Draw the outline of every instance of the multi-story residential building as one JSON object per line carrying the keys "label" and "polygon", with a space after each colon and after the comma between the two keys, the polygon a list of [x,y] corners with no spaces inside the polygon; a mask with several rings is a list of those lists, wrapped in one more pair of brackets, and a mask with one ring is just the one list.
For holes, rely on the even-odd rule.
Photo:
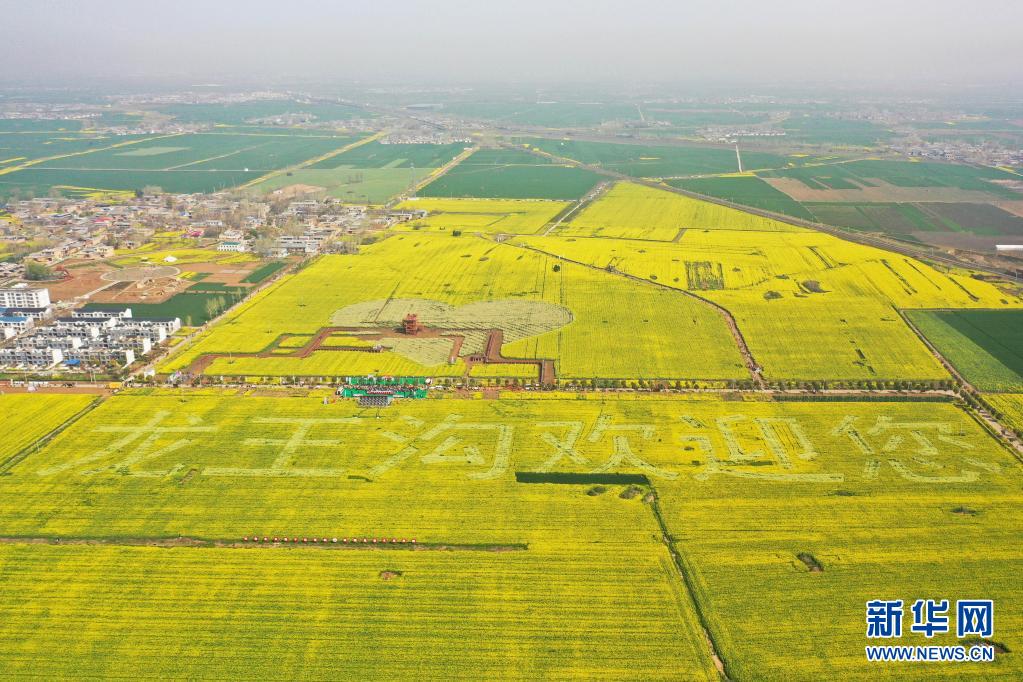
{"label": "multi-story residential building", "polygon": [[[77,369],[94,368],[106,368],[112,364],[124,367],[134,363],[136,358],[151,353],[153,349],[181,326],[180,318],[168,318],[153,320],[134,319],[130,308],[107,310],[75,311],[71,316],[58,318],[50,325],[31,329],[32,318],[11,318],[10,327],[26,326],[24,336],[15,342],[15,346],[0,357],[0,366],[46,369],[60,362]],[[53,353],[60,353],[59,359],[52,361]],[[5,339],[12,335],[5,331]]]}
{"label": "multi-story residential building", "polygon": [[10,308],[0,308],[0,315],[5,316],[15,316],[26,317],[38,321],[46,319],[51,315],[52,309],[49,307],[38,308],[18,307],[12,307]]}
{"label": "multi-story residential building", "polygon": [[0,348],[0,366],[18,368],[48,369],[63,361],[65,356],[61,350],[56,348],[37,348],[29,346],[20,346],[11,348]]}
{"label": "multi-story residential building", "polygon": [[223,252],[235,252],[244,253],[251,250],[250,244],[245,240],[238,241],[225,241],[218,244],[217,250]]}
{"label": "multi-story residential building", "polygon": [[24,316],[2,315],[0,318],[0,328],[14,329],[16,333],[22,333],[30,329],[34,326],[34,319]]}
{"label": "multi-story residential building", "polygon": [[7,288],[0,288],[0,308],[44,308],[51,305],[48,289],[32,287],[22,284]]}

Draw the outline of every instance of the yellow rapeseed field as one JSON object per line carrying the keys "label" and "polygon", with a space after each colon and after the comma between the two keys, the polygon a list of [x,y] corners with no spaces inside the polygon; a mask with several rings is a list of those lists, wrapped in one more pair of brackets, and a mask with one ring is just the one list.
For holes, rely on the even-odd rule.
{"label": "yellow rapeseed field", "polygon": [[792,232],[803,231],[802,228],[670,192],[628,182],[621,182],[558,228],[555,234],[568,237],[603,237],[671,241],[685,230],[706,230]]}
{"label": "yellow rapeseed field", "polygon": [[88,395],[62,394],[0,394],[0,422],[3,426],[0,442],[0,467],[10,458],[17,455],[34,442],[60,426],[74,415],[88,407],[94,398]]}
{"label": "yellow rapeseed field", "polygon": [[569,202],[532,200],[464,199],[445,199],[419,198],[403,202],[397,208],[411,210],[426,210],[428,214],[427,218],[399,224],[396,228],[400,231],[414,231],[451,232],[457,230],[467,233],[476,232],[487,234],[505,233],[510,234],[535,234],[558,214],[569,206]]}
{"label": "yellow rapeseed field", "polygon": [[769,378],[796,380],[938,380],[949,376],[899,316],[899,308],[1009,308],[1023,306],[1019,296],[961,272],[943,272],[912,258],[845,241],[826,234],[808,231],[790,233],[688,230],[677,243],[654,243],[625,240],[558,237],[522,237],[518,242],[561,257],[628,274],[675,288],[686,289],[727,308],[735,317],[749,347]]}
{"label": "yellow rapeseed field", "polygon": [[[457,306],[480,302],[507,303],[510,311],[518,301],[541,301],[570,311],[570,322],[551,331],[504,344],[506,357],[555,359],[559,378],[647,378],[725,380],[749,377],[720,312],[681,293],[622,279],[611,274],[557,261],[548,256],[470,236],[400,234],[363,249],[359,255],[327,256],[241,305],[200,340],[162,365],[162,371],[182,370],[204,354],[229,354],[233,357],[216,360],[208,370],[210,374],[327,376],[373,371],[449,376],[465,372],[462,366],[446,364],[408,366],[409,354],[396,361],[393,351],[373,355],[350,350],[316,354],[309,358],[243,358],[237,354],[265,352],[282,334],[311,334],[331,324],[335,313],[351,305],[411,298]],[[525,321],[512,314],[507,321],[498,321],[506,331]],[[622,352],[623,345],[642,352]]]}
{"label": "yellow rapeseed field", "polygon": [[[240,676],[282,665],[323,676],[452,678],[482,672],[493,677],[594,677],[605,671],[648,678],[716,679],[703,624],[731,679],[849,679],[877,672],[862,656],[864,601],[875,598],[994,598],[998,638],[1011,652],[1019,648],[1023,612],[1017,605],[1023,551],[1016,540],[1023,507],[1020,464],[960,408],[948,403],[738,401],[646,395],[620,401],[607,395],[520,394],[495,400],[431,399],[399,402],[388,410],[362,409],[353,402],[160,390],[112,397],[9,470],[0,483],[0,567],[1,667],[50,677],[126,675],[142,654],[150,671],[163,677]],[[307,542],[267,548],[242,537],[415,538],[420,549],[314,549]],[[644,475],[651,485],[519,483],[515,472]],[[984,676],[1019,677],[1023,663],[1010,654],[983,668]],[[43,646],[90,652],[81,656],[38,655]],[[907,633],[904,644],[954,643]],[[22,542],[16,539],[61,539],[60,546]],[[677,552],[687,579],[683,582],[669,552]],[[798,555],[810,555],[822,570],[812,572]],[[906,669],[911,678],[942,669]]]}

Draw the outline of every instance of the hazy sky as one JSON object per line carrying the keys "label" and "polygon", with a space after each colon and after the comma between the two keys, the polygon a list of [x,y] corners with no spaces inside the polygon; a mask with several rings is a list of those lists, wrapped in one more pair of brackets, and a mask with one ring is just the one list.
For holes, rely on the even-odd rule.
{"label": "hazy sky", "polygon": [[1019,0],[646,0],[430,0],[422,3],[405,0],[51,0],[0,0],[4,29],[0,45],[0,81],[61,85],[80,77],[205,83],[239,77],[328,81],[373,80],[451,82],[584,81],[773,82],[905,82],[958,83],[1023,82],[1023,1]]}

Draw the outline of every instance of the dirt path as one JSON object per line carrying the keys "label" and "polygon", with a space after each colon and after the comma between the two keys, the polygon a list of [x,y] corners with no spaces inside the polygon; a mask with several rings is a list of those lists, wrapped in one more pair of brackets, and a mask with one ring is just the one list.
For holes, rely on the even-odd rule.
{"label": "dirt path", "polygon": [[[416,182],[414,186],[409,190],[409,194],[413,196],[424,187],[446,174],[452,169],[474,153],[478,149],[475,145],[470,148],[464,150],[453,159],[439,168],[428,174],[422,179]],[[395,204],[400,202],[400,196],[399,199],[388,202],[388,206]]]}
{"label": "dirt path", "polygon": [[649,499],[649,507],[660,529],[662,541],[667,548],[675,568],[685,588],[685,594],[702,627],[711,660],[723,680],[730,680],[726,663],[715,640],[709,619],[705,615],[693,574],[693,570],[689,563],[687,555],[679,548],[670,532],[662,514],[659,503],[659,496],[653,486],[649,486],[649,492],[644,499]]}
{"label": "dirt path", "polygon": [[471,356],[465,359],[467,366],[467,377],[471,372],[472,366],[477,363],[486,364],[527,364],[537,366],[540,385],[554,385],[556,378],[554,359],[514,358],[507,357],[502,354],[502,350],[504,341],[503,330],[499,329],[490,329],[488,333],[486,345],[481,359]]}
{"label": "dirt path", "polygon": [[566,212],[561,215],[544,230],[541,236],[548,236],[564,222],[569,220],[572,216],[595,201],[609,189],[614,184],[609,182],[603,182],[588,193]]}
{"label": "dirt path", "polygon": [[[359,333],[361,337],[385,343],[388,338],[410,338],[392,328],[340,327],[333,326],[320,328],[306,344],[288,353],[275,353],[280,341],[288,335],[281,335],[266,350],[255,352],[210,353],[200,356],[183,371],[193,376],[201,376],[217,358],[247,357],[268,358],[307,358],[316,351],[379,352],[373,347],[351,346],[322,346],[331,335]],[[541,383],[552,385],[556,378],[554,361],[550,359],[514,358],[505,357],[501,351],[503,344],[503,330],[490,329],[484,352],[478,358],[466,357],[467,375],[474,363],[495,364],[531,364],[537,366]],[[464,333],[471,330],[422,327],[414,338],[443,338],[453,342],[449,361],[457,360],[465,339]]]}

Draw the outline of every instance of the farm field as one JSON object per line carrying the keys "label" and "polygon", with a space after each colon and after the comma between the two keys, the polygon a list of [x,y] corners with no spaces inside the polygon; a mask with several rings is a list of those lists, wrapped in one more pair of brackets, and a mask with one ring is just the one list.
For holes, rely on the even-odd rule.
{"label": "farm field", "polygon": [[457,229],[466,233],[501,234],[535,234],[569,206],[569,202],[543,201],[441,199],[421,198],[403,202],[396,208],[410,210],[424,210],[429,214],[426,218],[399,224],[396,229],[403,231],[451,232]]}
{"label": "farm field", "polygon": [[[199,263],[214,263],[220,265],[248,265],[258,262],[258,257],[249,253],[218,251],[211,248],[197,248],[187,242],[176,242],[164,243],[152,241],[136,249],[116,251],[111,263],[120,267],[130,267],[171,264],[175,267],[183,267]],[[168,257],[174,260],[165,261]]]}
{"label": "farm field", "polygon": [[344,147],[358,139],[351,136],[326,135],[315,137],[278,134],[194,133],[164,136],[135,144],[42,163],[39,168],[107,170],[173,171],[178,170],[226,171],[267,171],[291,165]]}
{"label": "farm field", "polygon": [[912,201],[963,201],[1019,198],[1019,194],[993,181],[1015,179],[1013,174],[993,168],[941,163],[885,160],[858,160],[843,163],[821,164],[807,164],[801,167],[757,172],[758,176],[767,180],[774,186],[799,201],[874,201],[889,202]]}
{"label": "farm field", "polygon": [[1023,41],[1023,2],[911,3],[616,3],[240,3],[8,2],[0,92],[0,681],[627,682],[1023,682]]}
{"label": "farm field", "polygon": [[[598,165],[610,170],[637,177],[664,178],[710,174],[734,173],[739,170],[734,148],[726,147],[692,146],[643,145],[531,138],[518,141],[539,150],[559,157],[572,159],[588,165]],[[760,152],[742,152],[743,168],[749,170],[763,168],[782,168],[793,164],[796,160],[784,156]]]}
{"label": "farm field", "polygon": [[[231,126],[242,126],[253,120],[293,113],[309,113],[315,115],[318,122],[338,121],[343,122],[353,118],[371,118],[375,115],[363,109],[340,104],[299,102],[284,100],[265,100],[222,104],[177,104],[163,105],[157,108],[158,113],[171,116],[177,121],[184,123],[213,123]],[[280,131],[282,127],[274,126],[272,130]]]}
{"label": "farm field", "polygon": [[421,189],[418,194],[423,197],[486,198],[572,200],[581,198],[600,181],[601,176],[591,171],[553,163],[546,159],[522,151],[501,149],[477,151],[450,170]]}
{"label": "farm field", "polygon": [[929,311],[909,311],[911,321],[952,365],[970,382],[982,391],[1023,392],[1023,310],[945,310]]}
{"label": "farm field", "polygon": [[282,261],[278,260],[268,262],[258,267],[242,279],[242,282],[257,284],[262,282],[275,274],[289,265],[287,261]]}
{"label": "farm field", "polygon": [[412,168],[315,168],[303,167],[269,177],[252,186],[252,191],[263,194],[280,192],[298,198],[334,198],[351,203],[385,204],[394,196],[408,190],[414,181],[421,180],[436,169],[416,167]]}
{"label": "farm field", "polygon": [[[989,249],[1003,237],[1023,235],[1023,218],[992,204],[942,201],[894,203],[877,201],[867,202],[848,201],[836,202],[798,202],[758,177],[746,176],[685,179],[668,181],[673,186],[755,208],[760,208],[806,220],[864,231],[885,233],[899,238],[938,244],[958,245]],[[986,238],[983,245],[978,241],[963,241],[959,235]]]}
{"label": "farm field", "polygon": [[915,204],[905,203],[849,203],[806,203],[802,205],[813,214],[813,218],[818,222],[870,232],[881,232],[904,238],[913,239],[918,237],[919,233],[941,231],[948,229],[944,225],[936,224],[933,218],[922,211]]}
{"label": "farm field", "polygon": [[63,131],[53,129],[45,132],[0,132],[0,170],[7,169],[32,161],[67,154],[89,152],[125,143],[146,140],[144,136],[113,136],[87,133]]}
{"label": "farm field", "polygon": [[55,120],[24,118],[5,119],[0,119],[0,133],[38,133],[61,132],[76,132],[81,130],[83,126],[83,121],[72,119],[63,119]]}
{"label": "farm field", "polygon": [[811,221],[814,217],[807,209],[787,195],[768,184],[763,180],[753,175],[743,176],[707,178],[694,178],[667,181],[672,186],[698,193],[723,199],[735,203],[771,211]]}
{"label": "farm field", "polygon": [[199,192],[220,190],[250,181],[269,171],[286,167],[342,148],[355,141],[355,137],[324,134],[318,136],[294,135],[279,132],[250,134],[228,133],[193,133],[134,139],[113,138],[117,144],[93,151],[52,159],[0,176],[0,181],[12,187],[72,187],[109,190],[132,190],[154,185],[170,192]]}
{"label": "farm field", "polygon": [[959,231],[988,236],[1023,236],[1023,218],[990,204],[944,202],[942,203],[921,204],[920,208],[936,217],[938,222],[952,231]]}
{"label": "farm field", "polygon": [[414,166],[418,169],[431,169],[443,166],[461,153],[466,147],[466,143],[436,144],[387,144],[377,141],[372,141],[333,157],[324,160],[310,166],[311,170],[344,168],[359,169],[384,169],[403,168],[408,169]]}
{"label": "farm field", "polygon": [[591,126],[613,121],[638,121],[638,113],[635,106],[614,102],[591,102],[557,101],[537,102],[514,98],[501,101],[484,100],[480,101],[458,101],[445,103],[443,110],[457,115],[493,121],[552,127],[575,126]]}
{"label": "farm field", "polygon": [[284,377],[305,376],[324,377],[330,380],[348,375],[413,376],[425,376],[451,378],[462,377],[466,372],[466,366],[461,360],[449,365],[445,357],[434,363],[426,361],[421,363],[396,352],[373,353],[354,350],[324,350],[312,352],[308,357],[286,357],[283,353],[274,357],[217,357],[205,370],[205,374],[212,376],[235,377]]}
{"label": "farm field", "polygon": [[[925,478],[961,476],[963,469],[974,471],[969,479],[989,480],[992,467],[972,466],[961,457],[998,464],[1005,476],[1017,476],[1008,455],[965,413],[945,403],[755,402],[692,398],[638,396],[630,400],[592,394],[583,400],[572,394],[505,394],[498,400],[425,399],[401,401],[390,411],[362,408],[350,400],[324,404],[320,398],[244,397],[167,389],[122,394],[108,399],[14,468],[2,481],[5,535],[61,535],[91,537],[187,537],[231,541],[253,533],[411,536],[425,543],[517,543],[526,535],[543,542],[595,537],[600,527],[562,527],[542,509],[523,514],[523,505],[583,511],[564,487],[516,484],[514,471],[646,473],[655,485],[699,486],[701,481],[767,486],[784,481],[825,484],[829,495],[840,481],[854,490],[897,492]],[[949,427],[928,426],[924,431],[940,450],[938,465],[913,477],[915,460],[874,472],[849,433],[858,429],[865,443],[885,442],[907,422],[948,422]],[[420,507],[385,504],[390,496],[419,487]],[[570,434],[578,454],[571,456],[553,445],[545,433]],[[601,498],[592,504],[608,512],[619,502]],[[91,503],[77,508],[66,501],[83,493]],[[909,439],[901,443],[908,457],[921,445]],[[187,477],[188,484],[174,489],[160,483]],[[126,504],[140,495],[150,499],[150,504]],[[503,495],[492,509],[488,492]],[[734,446],[748,455],[729,457]],[[296,432],[305,444],[288,443]],[[638,526],[629,536],[648,534]],[[461,516],[465,528],[450,525]],[[796,456],[810,449],[817,457]],[[889,450],[897,461],[902,450]]]}
{"label": "farm field", "polygon": [[733,315],[753,355],[769,379],[797,381],[833,379],[847,381],[940,380],[949,378],[943,368],[901,319],[896,309],[931,308],[1023,308],[1020,297],[959,273],[943,273],[917,261],[813,231],[793,228],[793,232],[687,230],[677,243],[562,237],[519,237],[516,241],[551,255],[623,273],[673,288],[687,289],[727,308]]}
{"label": "farm field", "polygon": [[1023,235],[1023,219],[992,204],[943,202],[893,203],[807,203],[802,204],[818,222],[865,231],[886,233],[900,238],[940,243],[949,238],[973,237],[986,238],[987,246],[974,248],[991,248],[1006,237]]}
{"label": "farm field", "polygon": [[632,183],[623,182],[616,185],[561,226],[555,233],[560,236],[601,237],[671,241],[690,230],[745,230],[794,232],[803,229],[798,227],[716,204]]}
{"label": "farm field", "polygon": [[0,183],[7,191],[16,190],[37,196],[45,195],[52,187],[70,195],[78,193],[88,194],[105,191],[132,191],[146,187],[159,187],[163,192],[176,193],[216,192],[234,187],[260,177],[260,171],[214,171],[187,169],[169,171],[151,170],[104,170],[45,168],[34,166],[5,175],[0,175]]}
{"label": "farm field", "polygon": [[[544,255],[474,237],[406,233],[365,248],[357,256],[328,256],[250,299],[188,349],[164,362],[160,371],[183,371],[204,355],[232,354],[209,367],[211,373],[321,376],[352,373],[391,362],[393,354],[428,367],[431,375],[448,376],[458,369],[447,364],[451,344],[441,339],[388,339],[384,346],[401,346],[385,353],[335,352],[310,364],[299,358],[240,358],[238,353],[266,353],[281,334],[311,334],[338,322],[397,326],[406,312],[419,311],[425,324],[430,325],[430,315],[461,316],[464,322],[451,324],[472,327],[481,316],[494,321],[485,323],[505,330],[503,354],[510,358],[554,359],[558,377],[569,379],[624,378],[729,380],[748,376],[722,317],[710,307],[687,296],[569,264],[560,264]],[[642,354],[625,354],[616,351],[623,335],[649,352]],[[668,342],[674,333],[686,334],[688,346]],[[458,313],[458,308],[473,304],[477,313]],[[475,333],[468,342],[482,345],[482,333]],[[383,318],[380,312],[387,301],[396,301]],[[345,357],[356,363],[346,372]],[[232,360],[233,372],[224,371]]]}
{"label": "farm field", "polygon": [[820,144],[859,147],[872,147],[889,140],[893,137],[892,132],[868,121],[835,119],[836,118],[808,116],[796,116],[787,119],[781,123],[781,127],[786,131],[787,139],[800,143],[819,145]]}
{"label": "farm field", "polygon": [[133,318],[146,319],[179,318],[183,326],[201,326],[244,298],[246,289],[235,287],[225,287],[212,290],[206,289],[200,285],[192,285],[200,288],[177,293],[161,303],[127,302],[122,304],[88,303],[82,308],[86,310],[120,310],[130,306]]}
{"label": "farm field", "polygon": [[471,377],[484,379],[488,378],[509,379],[521,379],[527,381],[534,382],[538,380],[538,370],[535,365],[521,364],[474,364],[467,374]]}
{"label": "farm field", "polygon": [[[984,438],[971,418],[948,404],[888,404],[869,417],[854,403],[820,405],[804,414],[805,404],[792,412],[811,446],[807,449],[781,435],[776,453],[787,453],[793,468],[785,473],[772,467],[723,470],[700,481],[672,481],[657,485],[666,522],[694,575],[699,603],[709,622],[709,628],[732,679],[863,679],[877,675],[877,666],[864,660],[864,603],[873,599],[906,599],[907,606],[926,593],[955,601],[982,592],[1005,606],[997,635],[1011,638],[1023,615],[1015,606],[1023,554],[1013,539],[1022,523],[1019,462],[997,444]],[[1021,663],[999,655],[991,668],[917,664],[900,667],[900,679],[987,679],[1019,676]],[[698,452],[708,431],[715,449],[714,433],[737,426],[741,433],[757,410],[751,406],[744,419],[714,423],[701,417],[702,428],[694,428],[692,445]],[[773,459],[772,449],[743,444],[740,435],[736,452],[748,463]],[[929,639],[906,630],[900,645],[957,644],[954,633]],[[798,555],[805,554],[821,568],[811,571]],[[822,445],[814,434],[828,432],[835,440]],[[800,450],[814,454],[802,460]]]}
{"label": "farm field", "polygon": [[0,420],[4,427],[4,434],[0,442],[0,469],[4,468],[10,463],[10,459],[37,440],[43,437],[86,408],[93,400],[93,396],[81,395],[62,395],[0,394]]}
{"label": "farm field", "polygon": [[1018,433],[1023,433],[1023,394],[1019,393],[1013,394],[1001,394],[986,394],[983,399],[1004,415],[1004,420],[1007,426],[1013,429]]}
{"label": "farm field", "polygon": [[[37,657],[44,633],[67,649],[90,647],[95,653],[75,665],[97,676],[124,674],[133,655],[144,651],[154,675],[232,675],[274,664],[319,675],[352,668],[371,678],[400,675],[414,665],[419,677],[596,675],[609,670],[655,678],[717,679],[696,613],[701,614],[731,680],[860,677],[873,670],[863,657],[863,603],[874,597],[880,570],[892,598],[991,596],[997,604],[998,641],[1014,652],[1023,615],[1015,601],[1023,554],[1013,539],[1020,522],[1020,465],[960,408],[943,403],[729,401],[710,398],[539,394],[487,400],[431,399],[401,402],[384,411],[310,397],[272,398],[156,389],[110,397],[0,479],[0,564],[3,568],[4,669],[69,674],[65,656]],[[416,538],[420,550],[257,547],[240,539],[255,533],[271,536]],[[642,474],[650,481],[654,498],[620,485],[519,483],[515,472]],[[1019,675],[1021,663],[1009,654],[986,666],[928,669],[941,675]],[[695,594],[695,608],[662,540],[654,512],[654,499]],[[824,569],[812,573],[796,555],[808,552]],[[60,546],[17,541],[61,537]],[[922,636],[910,635],[902,643],[924,643]],[[458,549],[475,545],[504,551]]]}
{"label": "farm field", "polygon": [[[683,630],[677,599],[663,564],[667,552],[658,546],[632,547],[615,541],[593,548],[555,547],[523,552],[409,552],[195,549],[28,546],[0,546],[0,567],[4,572],[0,665],[11,675],[123,677],[159,679],[199,677],[246,678],[263,671],[286,669],[311,678],[394,679],[401,676],[433,681],[482,676],[519,679],[617,674],[654,678],[716,679],[696,626]],[[87,657],[37,656],[41,646],[97,650]],[[144,670],[138,670],[138,656],[148,661]]]}
{"label": "farm field", "polygon": [[403,192],[449,162],[465,149],[464,143],[448,144],[385,144],[378,141],[371,141],[305,167],[267,178],[252,188],[259,193],[277,192],[311,196],[320,198],[331,197],[354,203],[384,204],[394,196]]}
{"label": "farm field", "polygon": [[642,105],[643,113],[650,119],[671,124],[675,130],[695,131],[701,128],[712,125],[750,125],[767,122],[768,116],[762,113],[745,112],[732,109],[718,108],[676,108],[667,104]]}

